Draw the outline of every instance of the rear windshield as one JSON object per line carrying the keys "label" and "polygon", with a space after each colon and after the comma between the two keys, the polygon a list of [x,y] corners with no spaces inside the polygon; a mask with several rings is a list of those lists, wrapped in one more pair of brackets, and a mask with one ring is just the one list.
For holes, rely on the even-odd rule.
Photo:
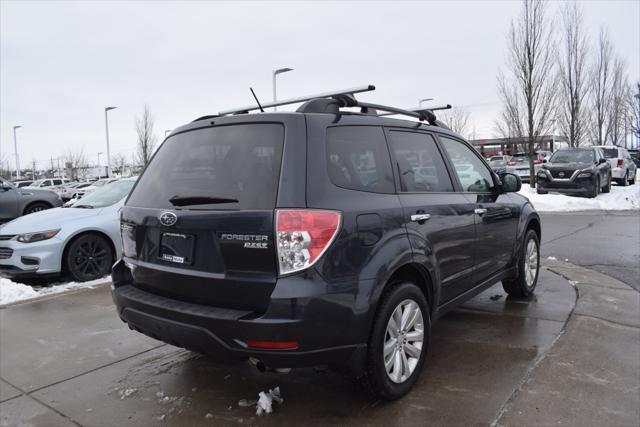
{"label": "rear windshield", "polygon": [[171,136],[162,145],[140,178],[126,205],[153,208],[173,208],[170,199],[204,198],[212,202],[181,206],[185,209],[271,209],[275,207],[285,129],[280,124],[242,124],[201,129]]}
{"label": "rear windshield", "polygon": [[609,159],[614,158],[618,158],[618,149],[616,148],[603,148],[602,150],[604,154],[605,158]]}

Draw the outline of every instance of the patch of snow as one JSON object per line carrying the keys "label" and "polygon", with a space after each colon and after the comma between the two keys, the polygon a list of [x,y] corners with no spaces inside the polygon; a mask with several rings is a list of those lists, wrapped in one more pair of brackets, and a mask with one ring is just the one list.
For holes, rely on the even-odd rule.
{"label": "patch of snow", "polygon": [[273,412],[272,405],[274,400],[281,405],[284,401],[281,397],[279,387],[275,387],[274,389],[269,389],[268,393],[262,392],[259,393],[259,399],[257,403],[256,414],[260,416],[264,413],[268,414]]}
{"label": "patch of snow", "polygon": [[137,391],[137,389],[135,388],[128,388],[124,390],[120,390],[119,395],[120,393],[120,399],[123,400],[131,395]]}
{"label": "patch of snow", "polygon": [[557,193],[539,194],[527,184],[523,184],[519,194],[528,198],[537,210],[543,212],[564,212],[598,210],[608,211],[617,210],[633,210],[640,209],[640,180],[635,185],[631,185],[626,187],[613,185],[609,194],[601,193],[595,198],[590,198],[579,196],[573,196]]}
{"label": "patch of snow", "polygon": [[206,419],[211,419],[213,418],[213,414],[209,413],[208,412],[205,416]]}
{"label": "patch of snow", "polygon": [[557,260],[557,258],[553,256],[548,256],[547,259],[552,260]]}
{"label": "patch of snow", "polygon": [[103,283],[111,281],[111,277],[107,276],[102,278],[86,282],[70,282],[55,284],[48,286],[31,286],[17,283],[5,278],[0,278],[0,306],[43,296],[56,294],[76,289],[87,288],[92,288]]}

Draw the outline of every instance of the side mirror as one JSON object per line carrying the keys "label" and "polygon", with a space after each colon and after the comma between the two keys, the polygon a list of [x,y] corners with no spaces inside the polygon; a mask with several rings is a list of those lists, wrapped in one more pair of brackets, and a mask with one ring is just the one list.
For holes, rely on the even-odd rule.
{"label": "side mirror", "polygon": [[543,159],[543,163],[547,163],[549,161],[547,159]]}
{"label": "side mirror", "polygon": [[501,180],[502,184],[502,189],[504,193],[513,192],[517,192],[521,190],[522,184],[521,180],[519,176],[511,173],[505,173],[500,175]]}
{"label": "side mirror", "polygon": [[607,162],[607,160],[603,158],[600,158],[598,162],[598,164],[602,164]]}

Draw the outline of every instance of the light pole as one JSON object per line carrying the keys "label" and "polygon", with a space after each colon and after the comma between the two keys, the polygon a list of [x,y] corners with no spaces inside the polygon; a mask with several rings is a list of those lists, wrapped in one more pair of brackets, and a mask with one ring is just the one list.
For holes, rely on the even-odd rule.
{"label": "light pole", "polygon": [[[277,99],[276,84],[276,77],[279,73],[280,74],[287,72],[292,71],[294,70],[291,68],[282,68],[274,70],[273,69],[272,76],[273,99],[274,103]],[[274,107],[274,111],[277,111],[277,107]]]}
{"label": "light pole", "polygon": [[14,147],[14,148],[16,163],[16,180],[20,180],[20,176],[19,157],[17,147],[17,140],[16,131],[17,129],[23,127],[20,125],[15,125],[17,126],[13,126]]}
{"label": "light pole", "polygon": [[435,98],[422,98],[424,99],[419,99],[418,107],[420,108],[422,107],[422,103],[425,102],[433,100]]}
{"label": "light pole", "polygon": [[107,156],[107,177],[111,178],[110,155],[109,137],[108,116],[108,111],[118,108],[114,106],[109,106],[111,107],[105,107],[105,130],[106,134]]}

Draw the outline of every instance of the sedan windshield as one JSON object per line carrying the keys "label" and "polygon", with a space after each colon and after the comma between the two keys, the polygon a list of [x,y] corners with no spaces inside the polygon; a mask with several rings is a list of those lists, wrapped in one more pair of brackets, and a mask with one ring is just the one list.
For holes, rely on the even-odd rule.
{"label": "sedan windshield", "polygon": [[133,180],[128,179],[112,183],[111,185],[105,186],[84,197],[71,207],[80,208],[103,208],[114,204],[126,197],[129,192],[135,183],[135,181]]}
{"label": "sedan windshield", "polygon": [[42,185],[46,180],[42,179],[43,180],[39,180],[35,181],[28,186],[34,187],[38,187]]}
{"label": "sedan windshield", "polygon": [[550,159],[550,163],[592,163],[594,160],[594,154],[592,150],[586,149],[578,149],[574,150],[561,150],[554,153]]}
{"label": "sedan windshield", "polygon": [[497,166],[506,166],[506,161],[502,158],[498,158],[496,159],[491,159],[489,162],[490,166],[494,167]]}

